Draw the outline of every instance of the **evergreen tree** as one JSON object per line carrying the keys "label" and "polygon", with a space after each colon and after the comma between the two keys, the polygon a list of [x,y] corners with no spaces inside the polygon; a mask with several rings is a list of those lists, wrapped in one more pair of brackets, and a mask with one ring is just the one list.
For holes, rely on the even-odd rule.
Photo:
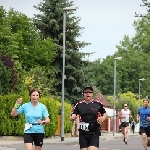
{"label": "evergreen tree", "polygon": [[[87,77],[83,70],[86,65],[87,67],[88,61],[83,61],[83,57],[88,54],[86,54],[79,52],[80,48],[84,48],[85,46],[89,44],[90,43],[81,42],[76,40],[80,35],[81,37],[81,32],[84,28],[79,26],[80,21],[81,19],[80,18],[73,15],[73,12],[66,12],[66,39],[65,70],[66,79],[65,82],[65,98],[74,101],[78,98],[81,97],[82,88],[87,84]],[[42,40],[48,37],[52,38],[53,40],[57,45],[56,52],[57,52],[57,56],[53,62],[53,64],[55,68],[56,76],[58,80],[57,91],[60,95],[62,86],[61,84],[62,82],[62,65],[63,43],[63,8],[73,6],[73,1],[69,2],[68,0],[44,0],[37,6],[33,6],[37,9],[42,13],[35,15],[35,17],[33,18],[35,26],[39,29]]]}

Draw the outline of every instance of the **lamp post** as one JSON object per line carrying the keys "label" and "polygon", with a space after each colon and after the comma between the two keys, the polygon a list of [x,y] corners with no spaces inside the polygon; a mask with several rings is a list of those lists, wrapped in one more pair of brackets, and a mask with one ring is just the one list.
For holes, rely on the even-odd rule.
{"label": "lamp post", "polygon": [[64,141],[64,80],[66,79],[65,72],[65,46],[66,38],[65,34],[66,30],[65,32],[66,26],[66,12],[68,11],[72,11],[76,10],[76,7],[65,7],[67,8],[63,8],[63,65],[62,69],[63,67],[62,78],[62,93],[61,108],[61,141]]}
{"label": "lamp post", "polygon": [[146,79],[142,78],[140,79],[139,80],[139,108],[140,106],[140,81],[144,81]]}
{"label": "lamp post", "polygon": [[114,122],[113,129],[113,136],[114,136],[116,128],[115,115],[115,107],[116,93],[116,62],[117,60],[121,60],[123,58],[121,57],[118,57],[114,58],[114,95],[113,108],[113,124]]}

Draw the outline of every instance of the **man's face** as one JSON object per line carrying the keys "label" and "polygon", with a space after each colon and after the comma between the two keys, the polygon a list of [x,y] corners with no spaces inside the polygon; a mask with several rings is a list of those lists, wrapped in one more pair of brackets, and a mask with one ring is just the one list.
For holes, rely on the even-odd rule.
{"label": "man's face", "polygon": [[149,105],[148,101],[145,100],[143,103],[144,108],[145,107],[148,107],[148,103]]}
{"label": "man's face", "polygon": [[88,101],[92,100],[93,95],[93,91],[89,88],[88,88],[83,91],[84,97],[84,99]]}

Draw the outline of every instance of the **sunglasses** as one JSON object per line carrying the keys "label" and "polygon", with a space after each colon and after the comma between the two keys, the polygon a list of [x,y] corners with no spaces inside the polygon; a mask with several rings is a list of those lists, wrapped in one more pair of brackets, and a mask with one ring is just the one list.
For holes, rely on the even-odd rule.
{"label": "sunglasses", "polygon": [[125,106],[123,107],[127,107],[129,106]]}
{"label": "sunglasses", "polygon": [[93,91],[84,91],[84,93],[93,93]]}

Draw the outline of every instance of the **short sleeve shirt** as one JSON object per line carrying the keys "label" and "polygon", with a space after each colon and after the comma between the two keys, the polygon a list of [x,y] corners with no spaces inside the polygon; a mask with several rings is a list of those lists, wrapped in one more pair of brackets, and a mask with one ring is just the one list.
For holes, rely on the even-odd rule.
{"label": "short sleeve shirt", "polygon": [[107,112],[105,110],[102,103],[99,102],[101,101],[95,100],[91,101],[93,102],[87,103],[83,100],[82,100],[78,102],[74,107],[72,111],[72,114],[75,114],[80,116],[80,121],[86,122],[90,123],[88,122],[95,122],[97,119],[99,112],[101,116],[102,115]]}
{"label": "short sleeve shirt", "polygon": [[147,117],[150,116],[150,107],[144,108],[146,107],[141,107],[138,109],[138,113],[140,117],[140,123],[141,121],[140,126],[146,127],[150,126],[150,124],[142,124],[142,122],[145,123],[143,122],[148,122]]}
{"label": "short sleeve shirt", "polygon": [[[23,114],[25,115],[25,119],[26,123],[35,124],[38,122],[36,121],[40,119],[41,121],[43,118],[44,116],[44,118],[49,116],[49,114],[47,110],[45,105],[41,103],[38,103],[38,105],[34,107],[33,106],[31,102],[27,103],[26,103],[21,106],[17,109],[17,111],[19,114]],[[38,124],[36,125],[31,125],[33,126],[29,129],[23,132],[28,133],[44,133],[44,129],[43,125],[38,125]]]}

